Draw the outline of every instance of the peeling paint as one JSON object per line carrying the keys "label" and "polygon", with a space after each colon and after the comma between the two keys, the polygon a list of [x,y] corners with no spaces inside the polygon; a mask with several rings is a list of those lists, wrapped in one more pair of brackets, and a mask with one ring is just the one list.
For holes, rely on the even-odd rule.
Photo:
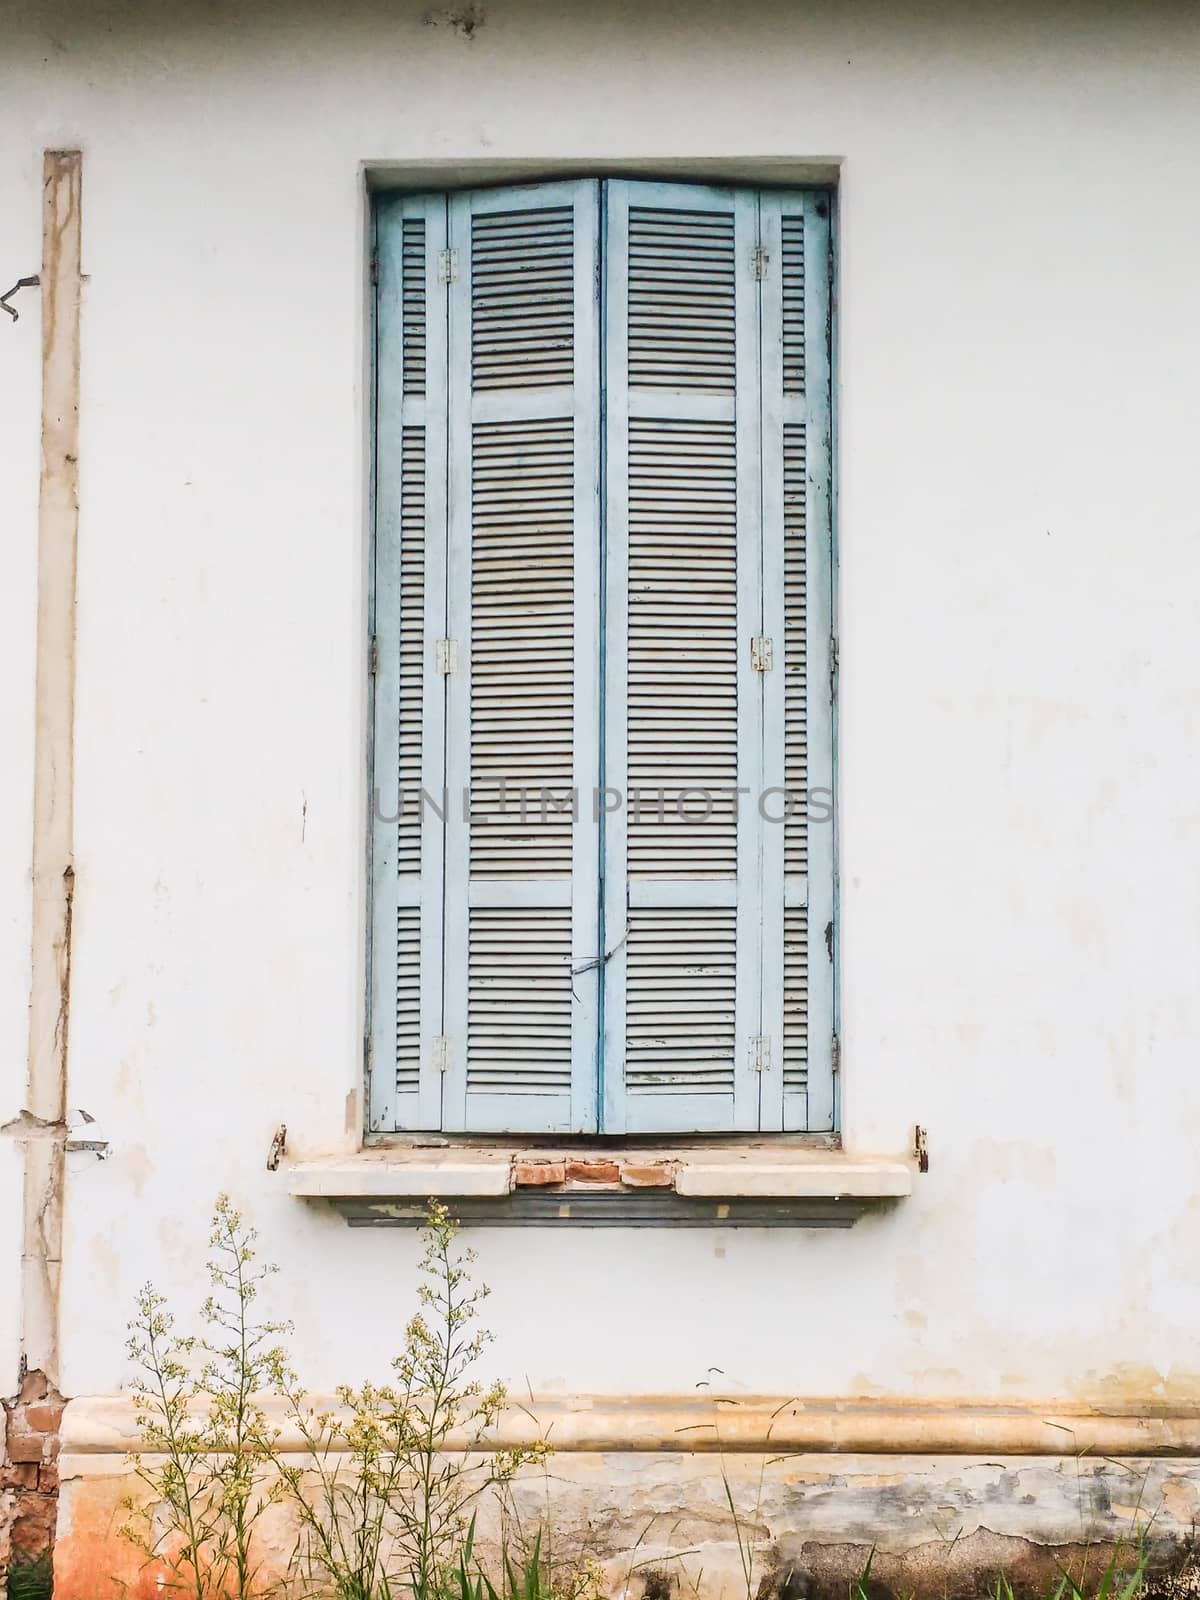
{"label": "peeling paint", "polygon": [[[519,1479],[512,1490],[515,1510],[531,1522],[549,1514],[559,1556],[590,1553],[599,1561],[609,1593],[637,1600],[667,1600],[672,1590],[704,1600],[746,1592],[743,1557],[751,1552],[753,1585],[759,1600],[845,1600],[847,1580],[860,1575],[870,1555],[878,1600],[890,1594],[937,1597],[984,1594],[1002,1569],[1014,1583],[1039,1589],[1060,1572],[1098,1571],[1138,1524],[1149,1525],[1154,1559],[1168,1562],[1191,1535],[1191,1519],[1176,1515],[1200,1489],[1200,1458],[1170,1463],[1081,1461],[1069,1457],[990,1461],[908,1457],[900,1465],[861,1455],[831,1458],[743,1456],[724,1462],[650,1453],[592,1455],[568,1452],[556,1456],[549,1476],[534,1472]],[[98,1578],[113,1575],[142,1595],[134,1551],[116,1538],[121,1500],[131,1481],[117,1461],[67,1455],[64,1459],[62,1529],[56,1560],[55,1600],[93,1600]],[[263,1525],[259,1551],[266,1576],[284,1571],[291,1547],[288,1521],[274,1510]],[[480,1548],[496,1538],[495,1516],[485,1508],[480,1517]]]}
{"label": "peeling paint", "polygon": [[424,13],[422,20],[425,26],[433,28],[448,27],[467,40],[473,39],[485,21],[485,10],[479,0],[467,0],[467,3],[429,10]]}
{"label": "peeling paint", "polygon": [[[78,514],[82,158],[79,152],[47,151],[43,163],[42,356],[41,478],[39,495],[34,787],[33,890],[27,1116],[44,1125],[65,1125],[75,887],[73,840],[75,621]],[[23,1367],[44,1369],[54,1383],[58,1376],[58,1302],[62,1247],[63,1139],[56,1137],[25,1140],[21,1337]]]}

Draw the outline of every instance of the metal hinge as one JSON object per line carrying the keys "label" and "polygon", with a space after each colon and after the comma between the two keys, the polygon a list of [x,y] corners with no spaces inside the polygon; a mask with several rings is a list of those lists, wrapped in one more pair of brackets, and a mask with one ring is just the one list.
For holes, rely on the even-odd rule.
{"label": "metal hinge", "polygon": [[438,639],[435,644],[435,668],[438,673],[444,675],[450,675],[457,671],[458,665],[458,646],[456,640],[448,639]]}
{"label": "metal hinge", "polygon": [[458,251],[451,249],[443,249],[438,254],[438,282],[445,284],[449,284],[458,280]]}
{"label": "metal hinge", "polygon": [[376,249],[372,249],[369,260],[369,280],[372,285],[378,285],[379,281],[379,269],[378,252]]}
{"label": "metal hinge", "polygon": [[831,1050],[831,1067],[832,1073],[836,1075],[840,1069],[840,1036],[835,1032],[832,1037]]}
{"label": "metal hinge", "polygon": [[372,636],[369,644],[368,663],[369,675],[376,676],[378,669],[378,642],[376,637]]}
{"label": "metal hinge", "polygon": [[769,1072],[771,1063],[771,1041],[769,1036],[753,1036],[750,1041],[750,1060],[751,1070],[761,1073]]}
{"label": "metal hinge", "polygon": [[751,251],[750,261],[751,275],[757,281],[763,281],[767,275],[769,260],[769,253],[763,246],[758,246]]}
{"label": "metal hinge", "polygon": [[281,1160],[287,1149],[287,1128],[285,1123],[280,1123],[271,1141],[266,1162],[266,1169],[271,1172],[278,1170]]}
{"label": "metal hinge", "polygon": [[929,1169],[929,1160],[927,1131],[922,1125],[915,1125],[914,1133],[913,1153],[918,1165],[919,1172],[927,1173]]}
{"label": "metal hinge", "polygon": [[830,634],[830,665],[829,670],[830,696],[831,704],[835,700],[839,667],[839,647],[837,634]]}
{"label": "metal hinge", "polygon": [[774,663],[773,639],[763,636],[753,636],[750,642],[750,654],[752,670],[759,673],[764,673],[773,669]]}
{"label": "metal hinge", "polygon": [[434,1038],[432,1044],[432,1063],[434,1070],[440,1073],[444,1073],[448,1070],[449,1058],[449,1041],[447,1035],[439,1035]]}

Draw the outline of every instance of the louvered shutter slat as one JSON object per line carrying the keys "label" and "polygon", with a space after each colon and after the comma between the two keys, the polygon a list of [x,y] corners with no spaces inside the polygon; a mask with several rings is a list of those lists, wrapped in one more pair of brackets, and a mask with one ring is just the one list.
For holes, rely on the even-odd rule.
{"label": "louvered shutter slat", "polygon": [[764,575],[766,630],[782,640],[778,671],[766,686],[766,783],[792,799],[784,821],[764,834],[764,1029],[782,1063],[763,1126],[792,1131],[830,1132],[834,1125],[832,932],[834,915],[834,838],[828,809],[833,787],[833,725],[830,678],[832,611],[828,261],[829,239],[826,199],[814,193],[765,195],[760,205],[764,248],[781,269],[762,284],[763,400]]}
{"label": "louvered shutter slat", "polygon": [[[397,870],[401,877],[420,875],[422,813],[421,809],[424,677],[425,589],[424,581],[426,476],[424,427],[401,426],[401,488],[398,644],[399,670],[397,715],[398,729],[398,788],[400,807]],[[406,246],[405,271],[415,270]],[[421,373],[423,382],[424,358],[422,346]],[[406,360],[408,331],[406,322]]]}
{"label": "louvered shutter slat", "polygon": [[748,680],[748,641],[758,624],[756,321],[749,258],[754,239],[754,202],[727,192],[621,182],[607,185],[607,489],[606,782],[624,794],[624,805],[606,820],[605,941],[610,950],[605,991],[605,1127],[613,1132],[709,1132],[757,1124],[757,1092],[747,1053],[758,1024],[757,938],[746,882],[753,857],[752,825],[732,795],[757,765],[753,683]]}
{"label": "louvered shutter slat", "polygon": [[370,1024],[371,1052],[369,1127],[377,1132],[435,1128],[441,1121],[441,1085],[433,1043],[441,1030],[442,846],[440,821],[422,805],[421,791],[439,797],[443,786],[443,702],[440,682],[430,668],[432,641],[441,631],[445,574],[446,352],[444,320],[438,317],[437,255],[445,244],[445,199],[416,197],[381,201],[376,218],[379,277],[377,312],[378,351],[376,529],[372,606],[375,643]]}
{"label": "louvered shutter slat", "polygon": [[[598,771],[598,356],[596,286],[598,188],[583,182],[455,197],[451,203],[451,247],[457,252],[458,276],[450,290],[450,424],[456,470],[451,482],[449,627],[460,646],[459,669],[449,679],[451,817],[448,823],[446,985],[448,1060],[445,1126],[453,1131],[584,1132],[596,1127],[595,1068],[598,976],[576,971],[596,955],[596,830],[590,802]],[[465,818],[457,797],[469,793]]]}
{"label": "louvered shutter slat", "polygon": [[426,227],[424,217],[405,217],[402,222],[403,372],[404,393],[414,396],[425,394],[426,342]]}

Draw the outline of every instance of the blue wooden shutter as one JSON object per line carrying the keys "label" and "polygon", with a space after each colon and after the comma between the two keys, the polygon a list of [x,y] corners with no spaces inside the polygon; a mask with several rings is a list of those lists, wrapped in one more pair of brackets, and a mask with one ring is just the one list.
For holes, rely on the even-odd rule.
{"label": "blue wooden shutter", "polygon": [[444,688],[434,668],[435,641],[444,630],[446,549],[447,373],[445,298],[437,270],[447,231],[445,197],[385,198],[377,209],[378,298],[377,303],[376,508],[373,620],[374,694],[369,1127],[373,1132],[438,1127],[442,1089],[436,1042],[442,1031],[443,832],[437,809],[422,805],[422,789],[437,801],[443,789]]}
{"label": "blue wooden shutter", "polygon": [[579,1132],[596,1129],[598,847],[591,799],[598,775],[599,546],[597,261],[599,189],[594,182],[578,182],[453,195],[449,210],[449,637],[456,657],[447,680],[447,776],[445,1005],[447,1050],[443,1126],[450,1131]]}
{"label": "blue wooden shutter", "polygon": [[762,684],[750,651],[762,625],[757,244],[757,199],[751,192],[614,181],[607,185],[606,332],[607,447],[606,782],[626,798],[605,820],[605,944],[612,953],[606,968],[604,1070],[605,1129],[616,1132],[705,1132],[758,1127],[761,1020],[761,826],[755,802],[762,775]]}
{"label": "blue wooden shutter", "polygon": [[777,640],[775,672],[765,677],[766,787],[792,796],[785,822],[764,829],[764,1029],[780,1069],[764,1080],[763,1127],[791,1131],[831,1131],[834,1126],[834,895],[831,463],[830,241],[828,196],[820,192],[762,195],[761,240],[768,259],[762,283],[764,570],[764,630]]}

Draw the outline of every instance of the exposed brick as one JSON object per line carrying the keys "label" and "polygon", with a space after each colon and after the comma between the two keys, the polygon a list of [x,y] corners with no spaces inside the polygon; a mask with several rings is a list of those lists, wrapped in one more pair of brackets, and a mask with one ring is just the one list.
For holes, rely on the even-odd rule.
{"label": "exposed brick", "polygon": [[22,1380],[17,1402],[22,1404],[45,1399],[50,1391],[49,1382],[44,1372],[39,1369],[28,1370]]}
{"label": "exposed brick", "polygon": [[18,1495],[11,1533],[11,1548],[28,1556],[36,1556],[51,1548],[56,1524],[57,1500],[52,1496],[26,1492]]}
{"label": "exposed brick", "polygon": [[621,1180],[625,1185],[633,1187],[674,1187],[674,1167],[669,1163],[640,1163],[624,1162],[621,1167]]}
{"label": "exposed brick", "polygon": [[513,1182],[518,1187],[556,1184],[564,1182],[564,1163],[560,1161],[516,1161],[513,1167]]}
{"label": "exposed brick", "polygon": [[578,1159],[565,1162],[565,1176],[567,1180],[595,1183],[616,1184],[620,1179],[620,1169],[615,1161],[601,1159]]}
{"label": "exposed brick", "polygon": [[45,1434],[57,1433],[65,1406],[62,1402],[54,1403],[47,1401],[27,1405],[24,1409],[23,1421],[26,1429],[33,1432]]}
{"label": "exposed brick", "polygon": [[0,1455],[0,1551],[0,1569],[13,1553],[24,1559],[36,1559],[53,1553],[57,1513],[59,1433],[65,1402],[43,1372],[35,1369],[25,1374],[17,1398],[3,1401],[3,1451]]}
{"label": "exposed brick", "polygon": [[10,1427],[7,1447],[9,1459],[15,1463],[39,1463],[43,1460],[45,1453],[44,1449],[45,1441],[42,1436],[33,1434],[24,1434],[16,1432]]}

